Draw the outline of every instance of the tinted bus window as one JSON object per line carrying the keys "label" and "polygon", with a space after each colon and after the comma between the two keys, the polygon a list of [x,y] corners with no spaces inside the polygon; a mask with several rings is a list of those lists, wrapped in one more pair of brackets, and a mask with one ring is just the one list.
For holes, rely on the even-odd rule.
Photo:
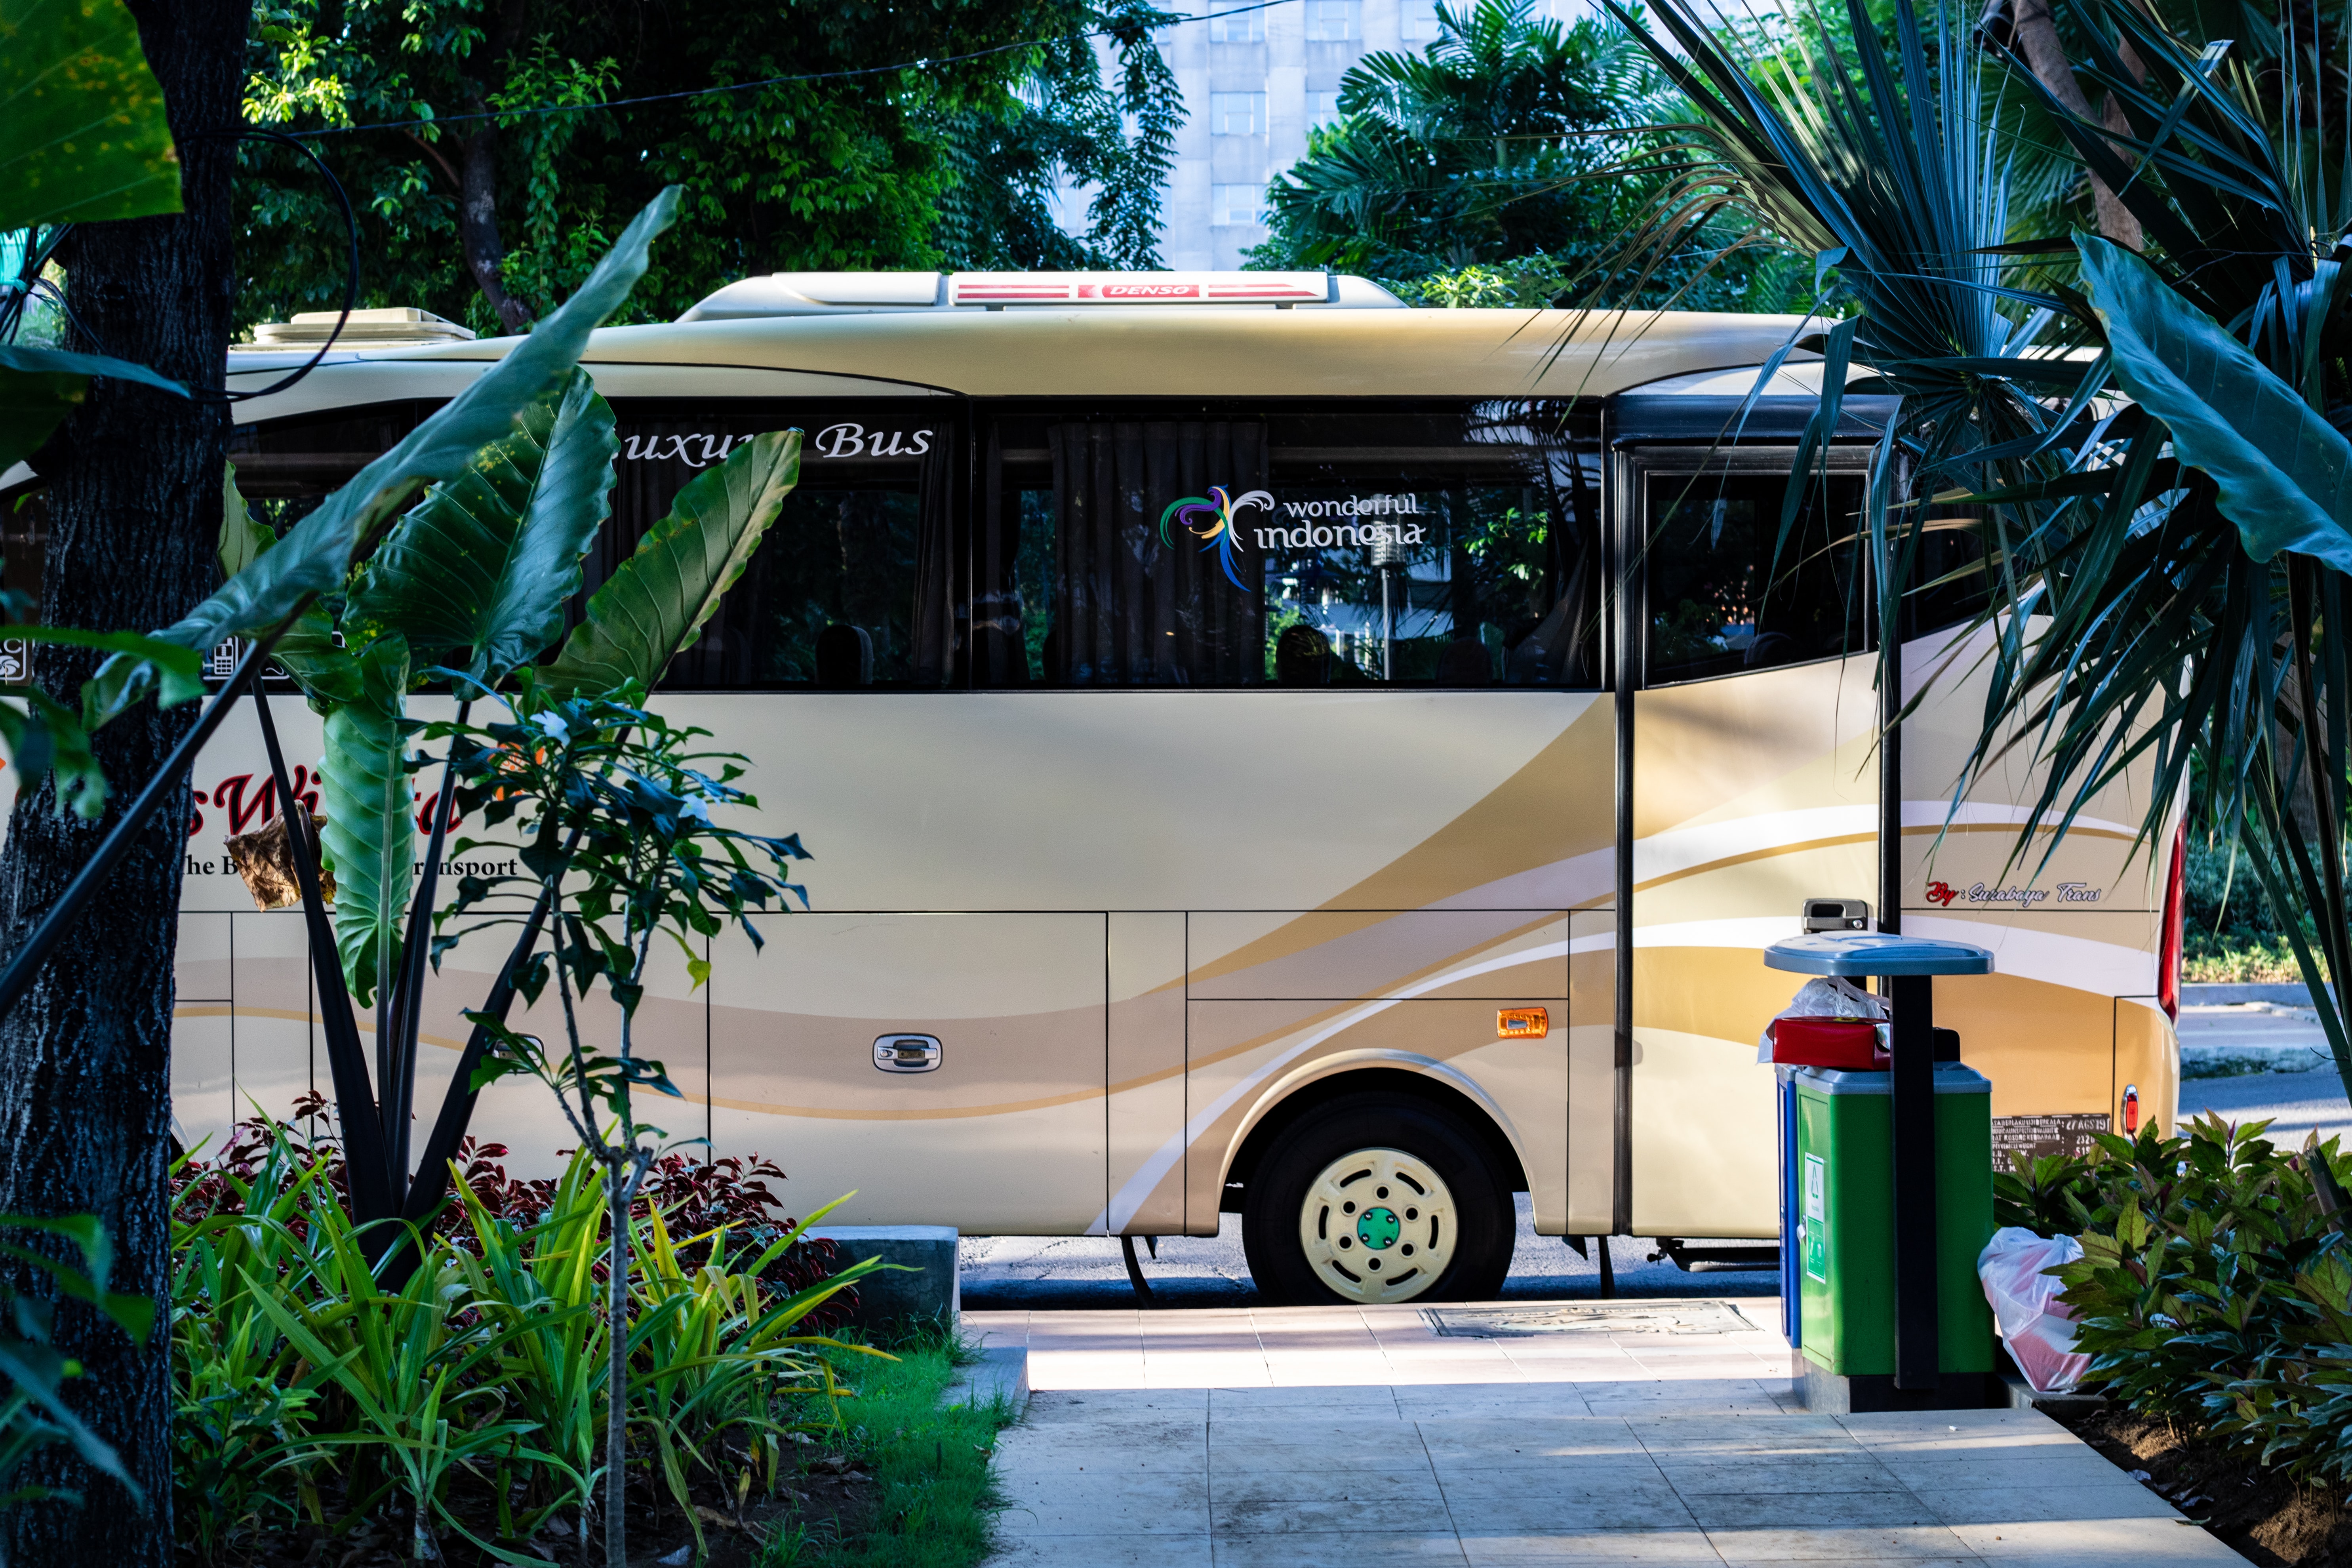
{"label": "tinted bus window", "polygon": [[1402,406],[1370,400],[1352,407],[1025,407],[987,416],[972,624],[975,684],[1077,686],[1591,686],[1598,683],[1598,508],[1592,433],[1567,405],[1504,401]]}
{"label": "tinted bus window", "polygon": [[588,558],[586,587],[592,592],[668,510],[680,489],[759,433],[796,426],[804,431],[800,479],[775,523],[697,643],[676,659],[664,685],[674,689],[934,688],[955,680],[958,573],[946,521],[954,426],[947,398],[677,403],[630,402],[617,405],[621,446],[613,522]]}
{"label": "tinted bus window", "polygon": [[1648,619],[1644,679],[1655,685],[1847,654],[1865,649],[1868,605],[1857,538],[1863,482],[1858,476],[1834,475],[1815,481],[1785,544],[1780,540],[1787,477],[1781,474],[1652,473],[1646,479],[1650,524],[1645,572]]}

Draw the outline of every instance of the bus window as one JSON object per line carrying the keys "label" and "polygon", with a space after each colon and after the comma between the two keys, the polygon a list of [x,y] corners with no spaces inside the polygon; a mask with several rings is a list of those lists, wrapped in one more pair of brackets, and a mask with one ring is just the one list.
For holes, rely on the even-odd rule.
{"label": "bus window", "polygon": [[1787,475],[1732,472],[1648,474],[1647,513],[1651,521],[1645,567],[1648,621],[1644,681],[1657,685],[1853,653],[1866,648],[1867,597],[1856,538],[1863,486],[1859,475],[1833,474],[1815,481],[1785,545],[1780,540]]}
{"label": "bus window", "polygon": [[1964,624],[1980,614],[1990,601],[1992,587],[1981,521],[1974,516],[1938,517],[1932,514],[1913,547],[1903,610],[1904,636],[1913,638]]}
{"label": "bus window", "polygon": [[1406,685],[1454,688],[1597,685],[1597,501],[1591,432],[1566,404],[1505,401],[1406,405],[1371,402],[1308,411],[1206,407],[1159,411],[1027,410],[1000,414],[987,439],[973,613],[974,680],[977,685],[1283,687]]}
{"label": "bus window", "polygon": [[664,687],[690,690],[924,689],[956,680],[953,552],[944,528],[951,426],[945,399],[666,404],[631,402],[618,405],[620,447],[613,523],[586,560],[586,588],[592,592],[667,510],[685,485],[756,434],[796,426],[805,432],[800,478],[778,518],[700,638],[673,663]]}

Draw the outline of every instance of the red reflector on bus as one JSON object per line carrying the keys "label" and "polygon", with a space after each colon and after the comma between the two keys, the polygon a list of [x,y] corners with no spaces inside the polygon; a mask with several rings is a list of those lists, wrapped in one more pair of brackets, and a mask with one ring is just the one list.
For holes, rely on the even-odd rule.
{"label": "red reflector on bus", "polygon": [[1497,1038],[1546,1038],[1549,1031],[1548,1009],[1539,1007],[1499,1009],[1497,1015]]}
{"label": "red reflector on bus", "polygon": [[2127,1135],[2135,1135],[2138,1130],[2140,1119],[2140,1103],[2138,1092],[2136,1086],[2126,1085],[2122,1099],[2122,1117],[2124,1132]]}

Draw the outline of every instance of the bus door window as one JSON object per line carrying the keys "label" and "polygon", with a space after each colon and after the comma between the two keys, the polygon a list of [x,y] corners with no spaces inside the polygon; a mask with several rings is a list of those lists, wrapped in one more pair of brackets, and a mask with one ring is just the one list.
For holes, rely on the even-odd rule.
{"label": "bus door window", "polygon": [[1780,537],[1787,474],[1718,472],[1652,473],[1647,477],[1649,529],[1645,566],[1648,630],[1644,653],[1646,683],[1657,685],[1855,653],[1867,647],[1867,590],[1857,538],[1863,481],[1846,473],[1814,479],[1785,543]]}
{"label": "bus door window", "polygon": [[959,684],[960,612],[965,591],[962,552],[948,523],[952,420],[947,399],[631,402],[619,407],[620,456],[612,523],[586,563],[585,592],[593,592],[668,510],[683,488],[759,433],[797,426],[805,432],[799,479],[781,513],[699,639],[676,659],[664,684],[673,690],[923,689]]}
{"label": "bus door window", "polygon": [[1002,416],[987,438],[983,519],[977,555],[974,626],[992,608],[996,658],[974,661],[976,684],[1260,686],[1597,685],[1596,471],[1564,405],[1492,401],[1433,405],[1368,401],[1305,411],[1194,410],[1202,418],[1083,419],[1051,410]]}

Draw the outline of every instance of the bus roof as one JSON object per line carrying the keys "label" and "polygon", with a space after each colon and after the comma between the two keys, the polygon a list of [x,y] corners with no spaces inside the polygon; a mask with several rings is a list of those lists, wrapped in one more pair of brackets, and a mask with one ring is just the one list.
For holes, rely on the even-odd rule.
{"label": "bus roof", "polygon": [[[583,361],[606,396],[650,397],[955,394],[995,397],[1603,396],[1663,380],[1754,366],[1782,348],[1805,323],[1798,317],[1677,312],[1593,313],[1515,310],[1295,310],[1094,306],[1087,309],[955,310],[703,321],[604,329],[593,334]],[[239,423],[395,400],[451,397],[517,341],[507,337],[404,347],[341,348],[289,391],[239,405]],[[302,351],[245,351],[231,357],[229,386],[258,390],[309,357]]]}

